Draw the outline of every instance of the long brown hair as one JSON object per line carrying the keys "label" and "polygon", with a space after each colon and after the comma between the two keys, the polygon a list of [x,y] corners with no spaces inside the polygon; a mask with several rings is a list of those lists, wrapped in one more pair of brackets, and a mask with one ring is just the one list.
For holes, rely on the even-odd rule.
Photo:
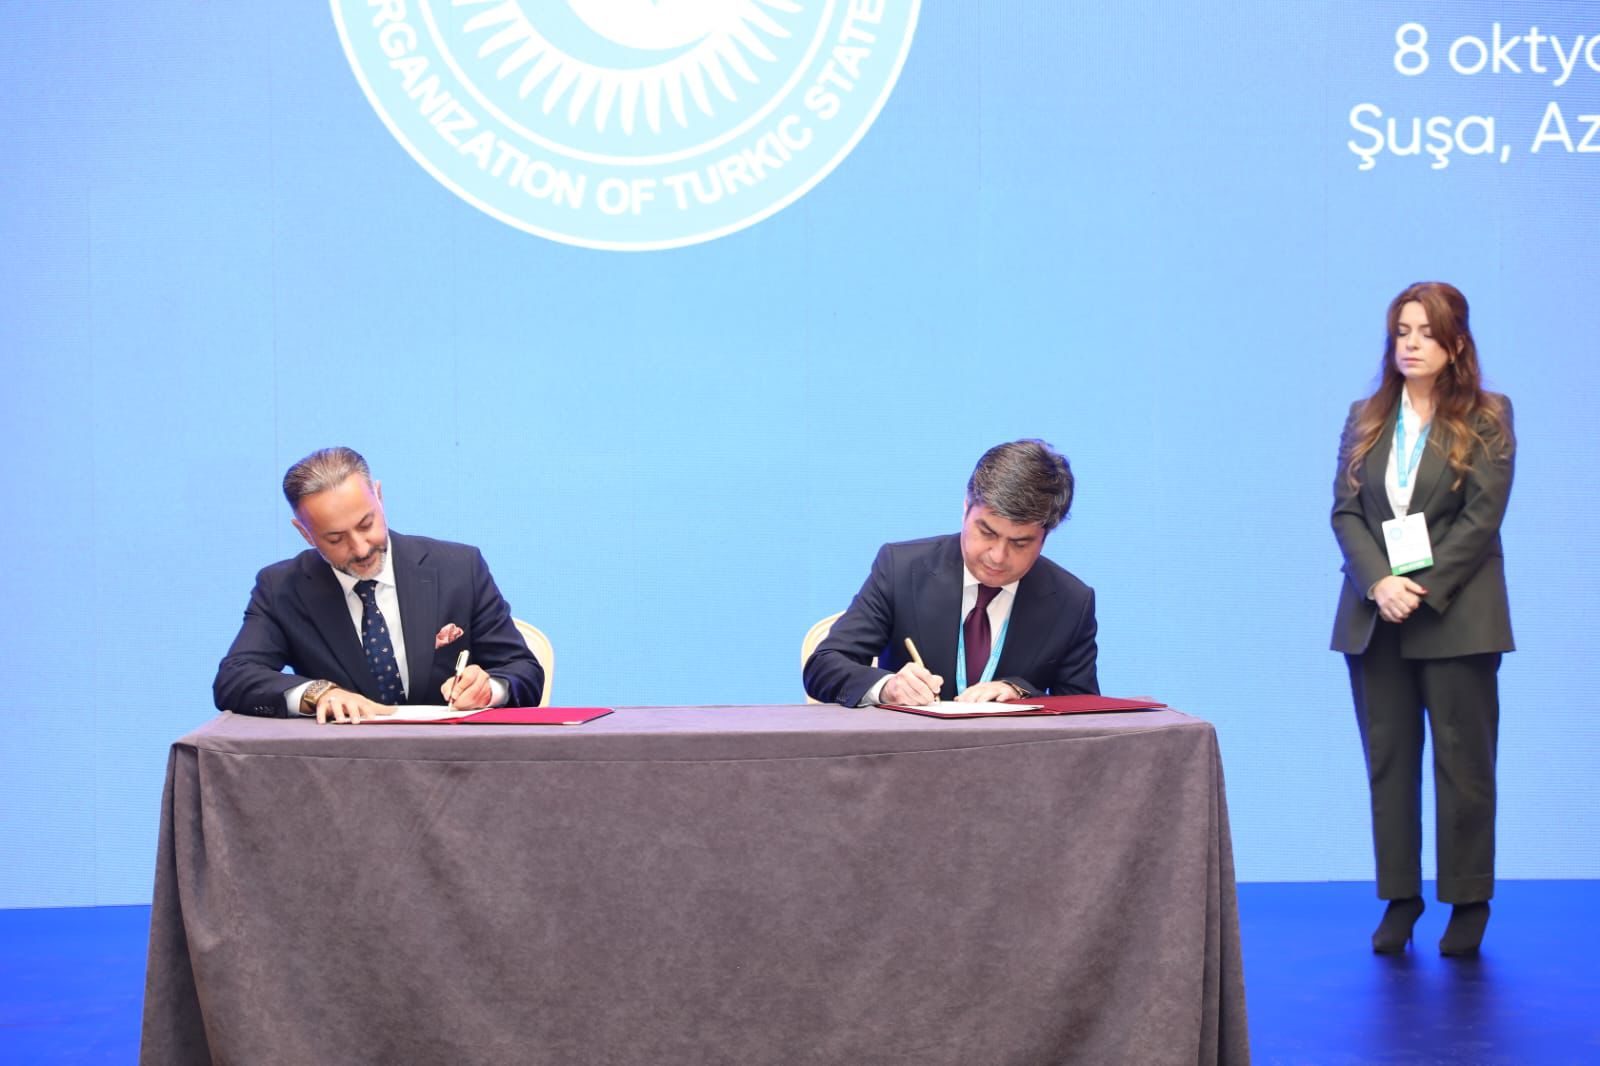
{"label": "long brown hair", "polygon": [[1352,488],[1359,488],[1362,463],[1381,436],[1392,427],[1405,381],[1395,361],[1399,317],[1404,306],[1413,301],[1422,305],[1433,338],[1451,357],[1433,383],[1434,425],[1447,431],[1444,435],[1429,433],[1428,448],[1439,448],[1448,440],[1445,458],[1455,474],[1452,490],[1461,487],[1476,448],[1495,458],[1503,456],[1509,443],[1501,398],[1483,391],[1476,347],[1469,326],[1469,305],[1459,290],[1444,282],[1418,282],[1407,287],[1390,303],[1387,314],[1387,336],[1377,389],[1361,404],[1347,437],[1342,443],[1345,473]]}

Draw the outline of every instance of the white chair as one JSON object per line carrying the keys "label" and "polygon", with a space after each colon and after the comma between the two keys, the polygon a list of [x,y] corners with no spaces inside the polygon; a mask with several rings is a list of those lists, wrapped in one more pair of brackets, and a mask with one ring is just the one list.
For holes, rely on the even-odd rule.
{"label": "white chair", "polygon": [[[817,647],[830,633],[832,627],[844,612],[841,611],[821,619],[810,628],[803,639],[801,651],[801,662],[802,670]],[[806,695],[807,704],[815,704],[820,702]],[[871,662],[875,668],[879,662],[875,656]]]}
{"label": "white chair", "polygon": [[553,647],[549,639],[540,629],[525,621],[513,618],[514,625],[532,654],[542,667],[544,674],[544,681],[538,706],[545,707],[550,706],[555,659]]}

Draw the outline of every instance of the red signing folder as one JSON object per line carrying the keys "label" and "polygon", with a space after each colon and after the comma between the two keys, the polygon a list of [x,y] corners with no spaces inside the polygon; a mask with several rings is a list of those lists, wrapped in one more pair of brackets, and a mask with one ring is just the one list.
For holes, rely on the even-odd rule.
{"label": "red signing folder", "polygon": [[[879,705],[887,709],[938,718],[975,718],[1037,716],[1090,713],[1107,713],[1166,709],[1167,704],[1147,699],[1128,699],[1091,695],[1067,695],[1063,696],[1040,696],[992,704],[959,704],[948,702],[922,707],[895,705]],[[1010,710],[997,709],[1012,705],[1022,705]]]}
{"label": "red signing folder", "polygon": [[536,725],[580,725],[612,713],[611,708],[587,707],[536,707],[530,708],[502,707],[482,710],[448,721],[458,724],[513,724]]}

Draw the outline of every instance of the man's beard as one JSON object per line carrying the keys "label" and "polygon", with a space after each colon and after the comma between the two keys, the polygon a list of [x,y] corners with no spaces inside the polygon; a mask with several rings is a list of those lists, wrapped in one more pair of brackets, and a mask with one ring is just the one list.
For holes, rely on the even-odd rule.
{"label": "man's beard", "polygon": [[[376,561],[378,565],[373,570],[373,574],[382,570],[382,560],[387,550],[387,544],[376,547],[366,558],[358,562],[369,563]],[[362,580],[368,579],[368,575],[364,575],[356,569],[357,560],[353,560],[345,565],[334,564],[336,569],[349,576]]]}

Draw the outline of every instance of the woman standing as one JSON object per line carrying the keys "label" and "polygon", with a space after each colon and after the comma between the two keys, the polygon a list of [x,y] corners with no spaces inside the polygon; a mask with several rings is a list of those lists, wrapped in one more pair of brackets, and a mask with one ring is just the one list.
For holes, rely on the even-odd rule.
{"label": "woman standing", "polygon": [[1421,768],[1425,719],[1433,739],[1439,900],[1454,906],[1439,948],[1446,955],[1476,954],[1486,926],[1493,889],[1496,748],[1498,724],[1497,673],[1502,653],[1513,650],[1500,532],[1513,478],[1514,441],[1511,404],[1505,397],[1484,391],[1465,298],[1449,284],[1425,281],[1406,288],[1390,303],[1380,383],[1372,395],[1353,404],[1342,435],[1331,522],[1345,562],[1331,648],[1345,653],[1369,777],[1379,897],[1390,902],[1371,940],[1374,952],[1403,952],[1421,912]]}

